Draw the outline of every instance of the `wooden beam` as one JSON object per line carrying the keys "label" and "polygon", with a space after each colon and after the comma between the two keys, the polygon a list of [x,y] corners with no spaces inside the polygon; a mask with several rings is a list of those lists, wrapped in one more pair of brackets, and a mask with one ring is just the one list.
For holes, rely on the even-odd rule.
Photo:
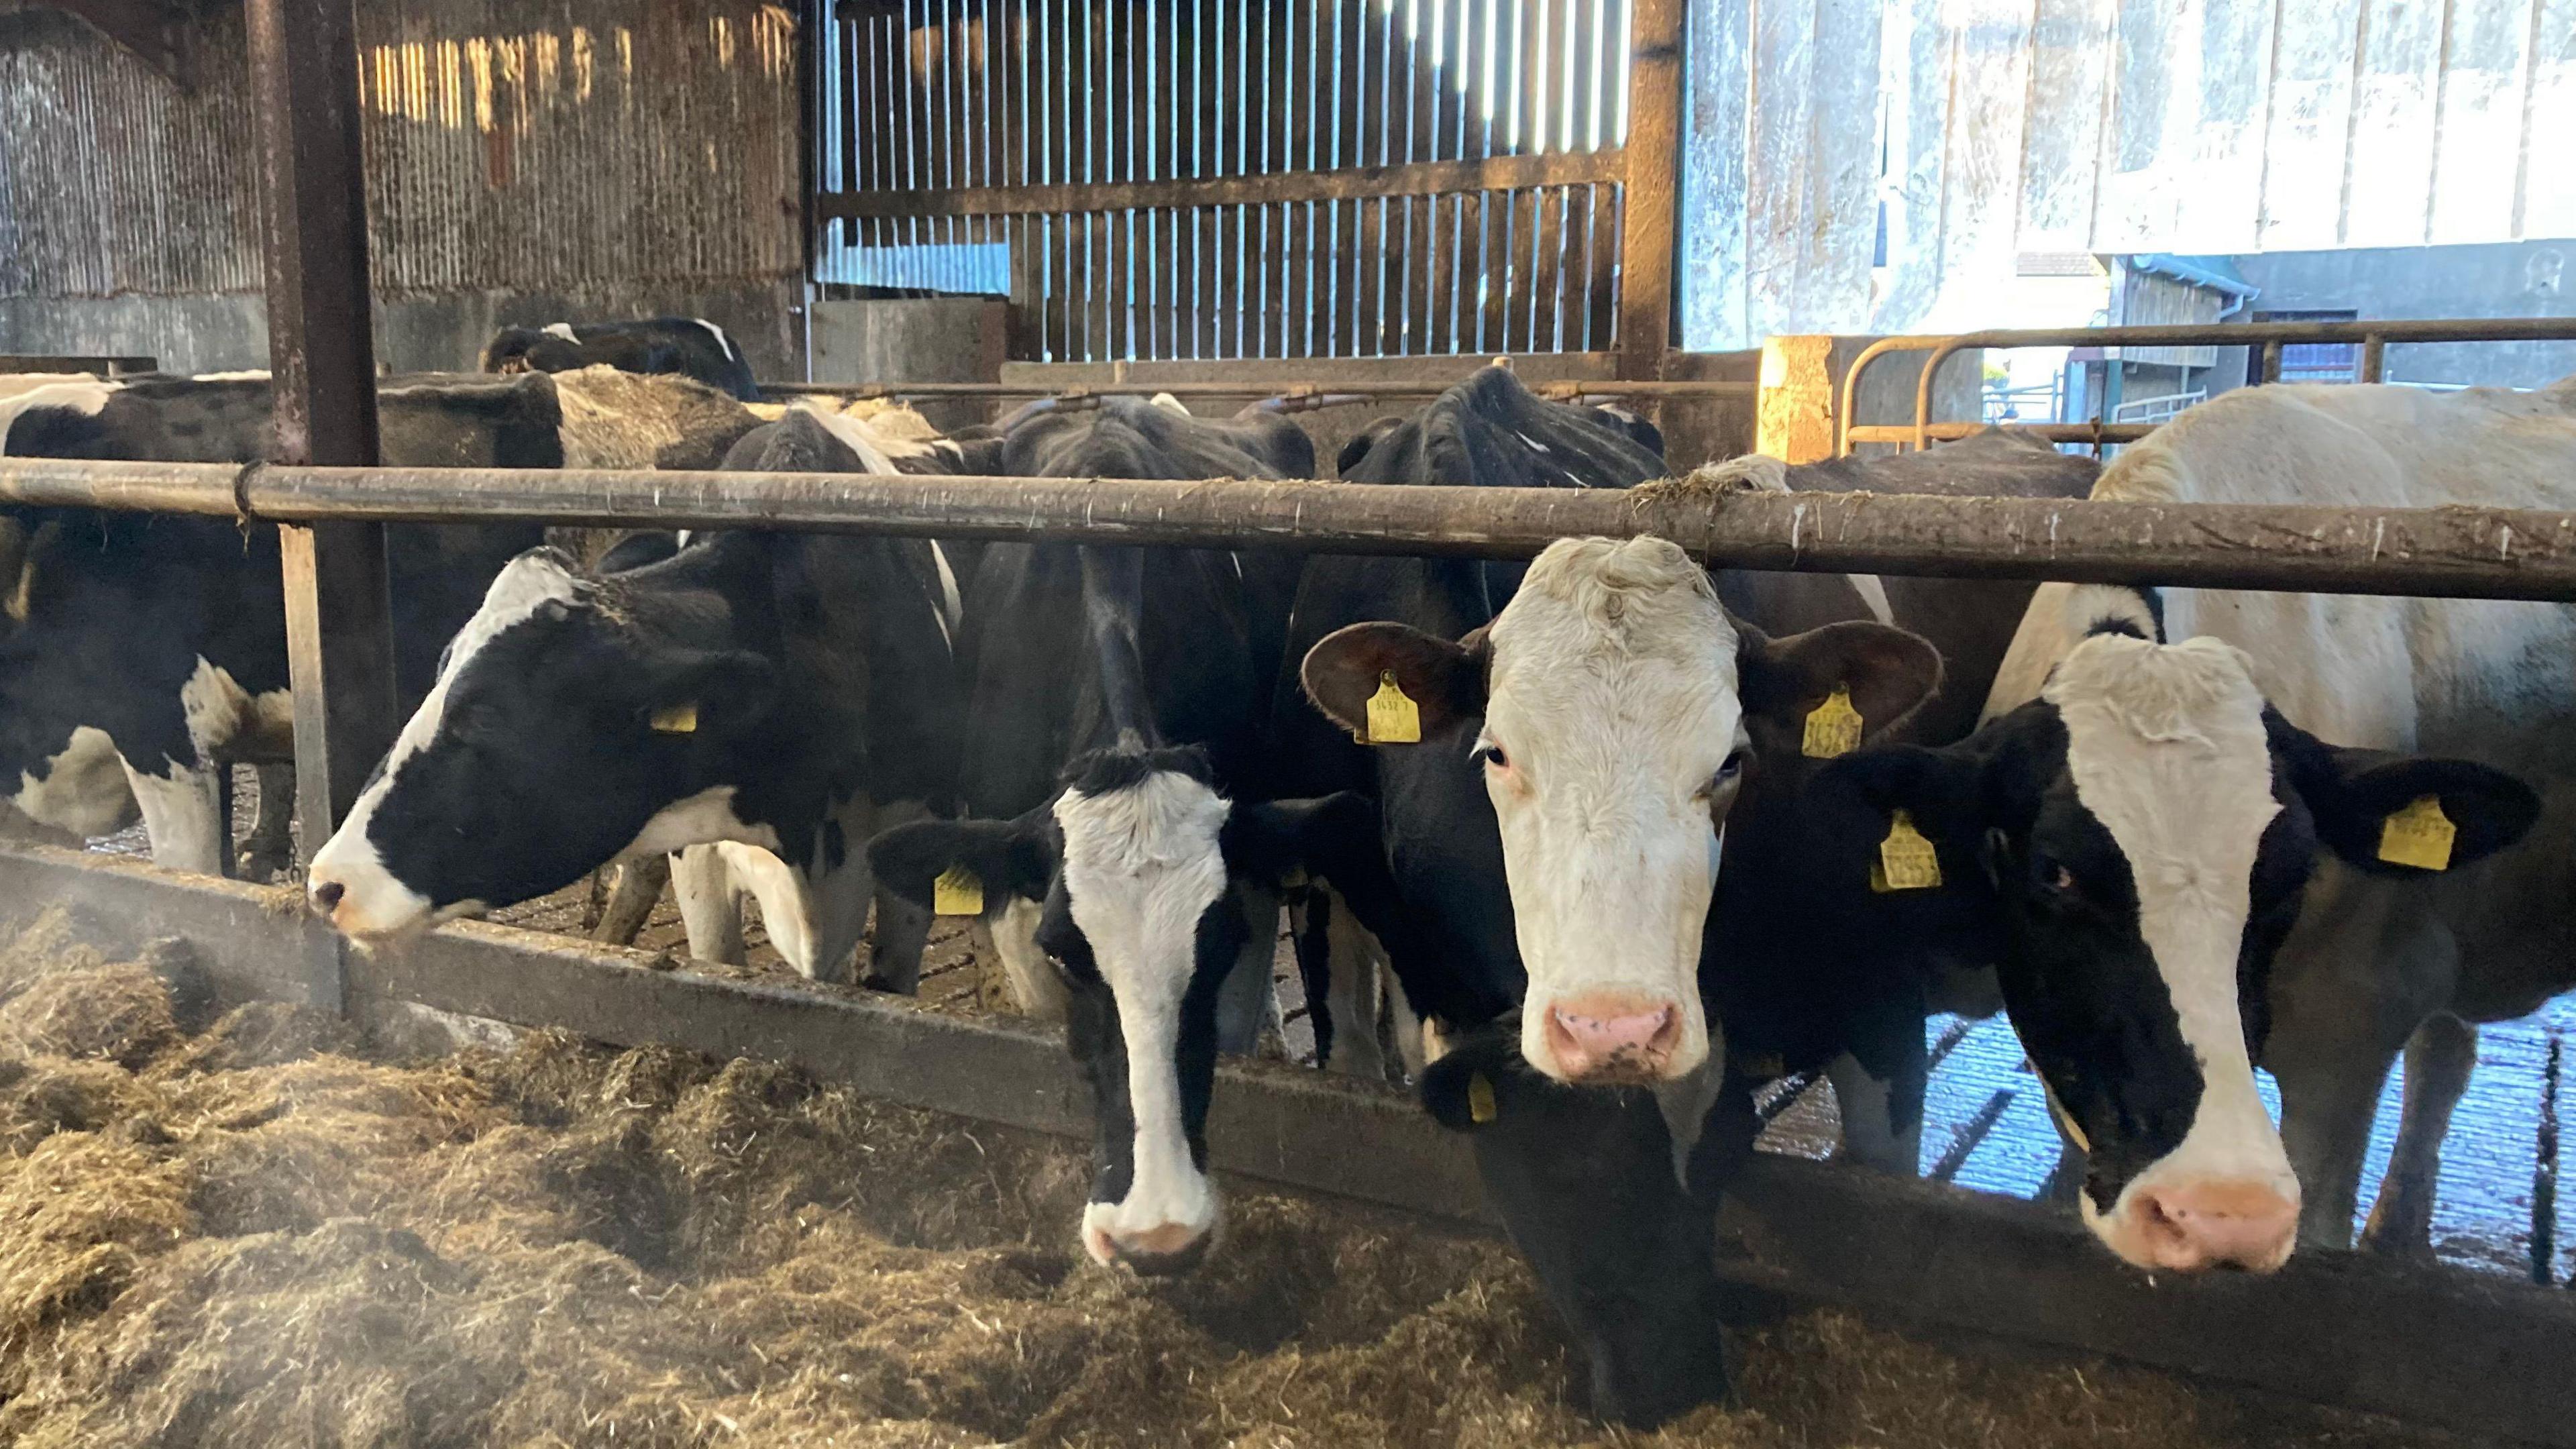
{"label": "wooden beam", "polygon": [[1686,28],[1686,0],[1634,0],[1629,113],[1621,252],[1618,376],[1641,379],[1658,377],[1672,340],[1677,193],[1679,189],[1679,125],[1682,108],[1681,74]]}
{"label": "wooden beam", "polygon": [[1626,175],[1625,152],[1604,150],[1206,178],[1132,183],[827,193],[818,199],[819,215],[827,219],[1029,215],[1421,196],[1616,181]]}
{"label": "wooden beam", "polygon": [[[265,270],[275,413],[269,458],[277,463],[369,466],[378,459],[378,429],[352,0],[250,0],[246,8],[266,238]],[[385,547],[380,523],[335,520],[282,529],[282,549],[297,748],[298,824],[306,857],[323,844],[392,740],[396,726]]]}

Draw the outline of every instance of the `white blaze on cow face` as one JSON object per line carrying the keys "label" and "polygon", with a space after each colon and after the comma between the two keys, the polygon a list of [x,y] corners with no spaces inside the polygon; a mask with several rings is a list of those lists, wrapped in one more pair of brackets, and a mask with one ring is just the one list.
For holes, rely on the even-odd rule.
{"label": "white blaze on cow face", "polygon": [[1179,772],[1156,771],[1127,786],[1092,795],[1068,788],[1053,808],[1063,839],[1061,873],[1073,919],[1113,994],[1127,1060],[1127,1085],[1134,1122],[1132,1178],[1123,1200],[1088,1204],[1081,1231],[1087,1252],[1104,1265],[1125,1257],[1168,1257],[1195,1245],[1215,1224],[1217,1198],[1195,1162],[1188,1137],[1178,1069],[1183,1002],[1196,972],[1199,921],[1227,890],[1227,873],[1218,842],[1229,804],[1210,787]]}
{"label": "white blaze on cow face", "polygon": [[1501,833],[1520,950],[1529,979],[1522,1024],[1522,1052],[1541,1072],[1564,1081],[1652,1081],[1685,1076],[1709,1056],[1708,1029],[1696,982],[1702,932],[1715,879],[1718,841],[1710,794],[1745,735],[1737,685],[1737,637],[1703,571],[1669,541],[1564,540],[1544,551],[1492,627],[1485,730],[1478,746]]}
{"label": "white blaze on cow face", "polygon": [[2105,828],[2127,862],[2136,892],[2140,930],[2203,1081],[2197,1109],[2182,1143],[2130,1180],[2107,1210],[2080,1194],[2086,1223],[2120,1255],[2139,1266],[2190,1269],[2222,1261],[2268,1271],[2288,1258],[2294,1243],[2300,1189],[2256,1087],[2239,1004],[2239,962],[2249,910],[2251,878],[2263,832],[2277,811],[2263,700],[2240,650],[2208,638],[2167,645],[2104,633],[2075,646],[2042,691],[2067,729],[2067,766],[2079,801]]}
{"label": "white blaze on cow face", "polygon": [[407,761],[431,747],[443,726],[449,688],[478,653],[504,632],[534,617],[547,603],[569,606],[578,598],[576,581],[560,555],[542,549],[516,558],[494,579],[481,606],[449,645],[433,687],[403,728],[377,774],[310,864],[308,890],[313,903],[341,932],[360,940],[394,939],[424,931],[444,920],[475,913],[483,902],[459,902],[443,909],[388,871],[368,833],[369,823]]}

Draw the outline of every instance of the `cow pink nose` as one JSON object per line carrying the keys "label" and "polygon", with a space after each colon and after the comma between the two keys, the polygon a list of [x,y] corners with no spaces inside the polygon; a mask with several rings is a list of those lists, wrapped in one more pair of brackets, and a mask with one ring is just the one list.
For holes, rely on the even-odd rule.
{"label": "cow pink nose", "polygon": [[1654,1003],[1634,996],[1601,994],[1570,998],[1553,1005],[1547,1018],[1548,1042],[1566,1081],[1649,1080],[1659,1075],[1681,1037],[1679,1014],[1670,1003]]}
{"label": "cow pink nose", "polygon": [[2223,1265],[2270,1273],[2288,1259],[2294,1246],[2298,1219],[2298,1203],[2268,1184],[2248,1180],[2211,1179],[2140,1190],[2128,1208],[2137,1215],[2143,1242],[2155,1265],[2185,1272]]}

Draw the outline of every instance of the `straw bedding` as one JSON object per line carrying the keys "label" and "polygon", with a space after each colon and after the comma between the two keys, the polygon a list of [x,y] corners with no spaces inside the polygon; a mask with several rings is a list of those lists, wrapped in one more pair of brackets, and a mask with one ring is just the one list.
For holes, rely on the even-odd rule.
{"label": "straw bedding", "polygon": [[1508,1251],[1280,1197],[1237,1196],[1219,1258],[1184,1282],[1143,1283],[1081,1264],[1070,1231],[1086,1180],[1082,1153],[1060,1144],[874,1103],[777,1066],[530,1034],[515,1049],[401,1064],[369,1059],[339,1021],[275,1004],[243,1006],[208,1021],[154,962],[104,962],[45,921],[0,950],[0,1444],[32,1446],[919,1446],[986,1444],[1333,1446],[2158,1446],[2211,1443],[2412,1443],[2384,1426],[2253,1407],[2130,1370],[1958,1357],[1842,1316],[1808,1315],[1738,1339],[1743,1408],[1703,1411],[1657,1437],[1615,1436],[1583,1420],[1566,1350],[1529,1276]]}

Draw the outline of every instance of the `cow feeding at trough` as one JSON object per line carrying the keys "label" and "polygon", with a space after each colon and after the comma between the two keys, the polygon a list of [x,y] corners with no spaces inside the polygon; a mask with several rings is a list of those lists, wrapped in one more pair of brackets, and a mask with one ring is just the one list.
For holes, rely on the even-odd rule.
{"label": "cow feeding at trough", "polygon": [[211,1001],[184,945],[161,944],[136,961],[102,961],[49,916],[7,933],[0,960],[0,1441],[18,1445],[292,1446],[1159,1445],[1543,1446],[1616,1443],[1725,1449],[1881,1441],[1927,1446],[2426,1445],[2387,1423],[2244,1402],[2116,1366],[1965,1359],[1835,1314],[1802,1316],[1741,1332],[1742,1404],[1701,1410],[1652,1438],[1607,1437],[1585,1420],[1569,1353],[1527,1272],[1502,1247],[1260,1193],[1234,1203],[1235,1253],[1186,1279],[1144,1280],[1090,1268],[1061,1230],[1089,1175],[1076,1146],[890,1107],[775,1066],[648,1047],[619,1051],[548,1032],[456,1055],[403,1057],[308,1009]]}

